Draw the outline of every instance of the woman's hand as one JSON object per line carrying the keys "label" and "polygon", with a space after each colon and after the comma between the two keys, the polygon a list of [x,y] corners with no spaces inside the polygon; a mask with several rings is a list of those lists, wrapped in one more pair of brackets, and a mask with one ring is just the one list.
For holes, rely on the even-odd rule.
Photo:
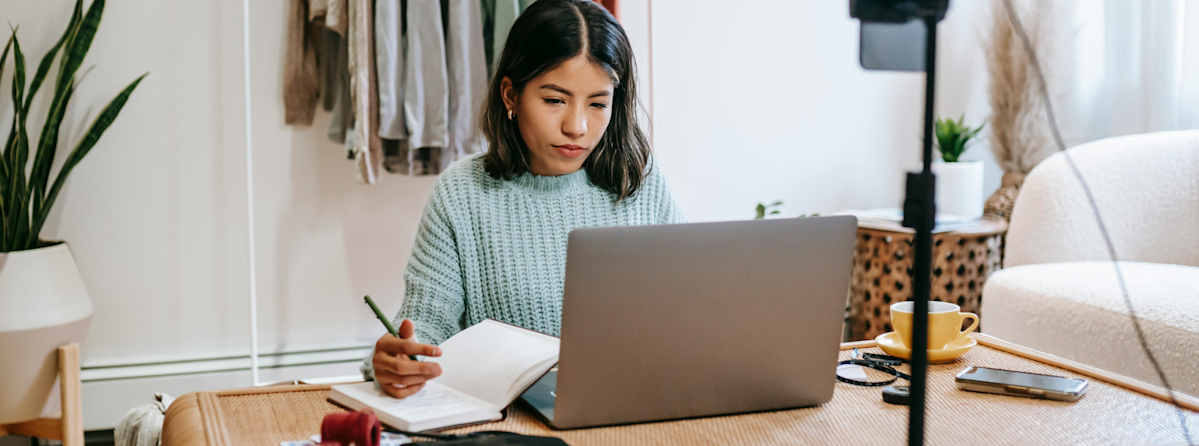
{"label": "woman's hand", "polygon": [[440,365],[436,363],[410,360],[409,355],[418,355],[436,357],[441,355],[441,350],[437,347],[412,341],[414,334],[414,323],[406,318],[398,328],[399,338],[386,333],[376,341],[375,351],[372,361],[376,381],[386,393],[396,398],[405,398],[421,390],[429,379],[433,379],[442,373]]}

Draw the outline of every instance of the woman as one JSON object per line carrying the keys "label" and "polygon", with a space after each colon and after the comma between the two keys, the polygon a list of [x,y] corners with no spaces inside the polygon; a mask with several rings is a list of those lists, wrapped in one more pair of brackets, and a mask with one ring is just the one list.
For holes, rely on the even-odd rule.
{"label": "woman", "polygon": [[440,356],[438,345],[456,332],[489,318],[557,336],[560,330],[567,236],[571,228],[676,223],[684,221],[663,179],[651,165],[650,147],[637,122],[634,60],[626,34],[612,16],[591,0],[540,0],[531,5],[514,23],[499,60],[483,109],[480,126],[491,147],[487,154],[470,156],[448,168],[441,176],[427,204],[405,275],[406,295],[398,315],[400,338],[387,334],[378,339],[371,361],[362,368],[368,379],[372,376],[386,392],[400,399],[421,391],[426,381],[442,374],[438,363],[409,361],[408,355]]}

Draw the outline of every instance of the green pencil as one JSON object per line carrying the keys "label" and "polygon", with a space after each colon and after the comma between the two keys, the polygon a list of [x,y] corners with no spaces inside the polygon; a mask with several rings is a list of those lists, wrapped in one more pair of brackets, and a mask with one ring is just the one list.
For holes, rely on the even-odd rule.
{"label": "green pencil", "polygon": [[[399,337],[398,330],[390,323],[388,319],[377,306],[369,295],[365,295],[364,299],[380,321],[382,322],[388,332],[394,336]],[[414,361],[420,361],[415,355],[408,355],[409,358]]]}

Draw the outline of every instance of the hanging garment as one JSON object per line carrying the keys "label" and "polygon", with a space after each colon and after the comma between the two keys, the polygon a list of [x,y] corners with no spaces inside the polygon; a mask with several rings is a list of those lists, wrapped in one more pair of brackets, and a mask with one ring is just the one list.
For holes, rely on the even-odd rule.
{"label": "hanging garment", "polygon": [[494,59],[497,63],[501,57],[503,48],[506,42],[511,27],[522,9],[519,0],[495,0],[493,17],[494,17],[492,49]]}
{"label": "hanging garment", "polygon": [[445,167],[454,161],[467,155],[485,150],[478,126],[479,112],[487,90],[487,75],[482,34],[482,17],[478,0],[448,0],[448,26],[446,31],[449,113],[448,131],[449,141],[441,155],[441,166]]}
{"label": "hanging garment", "polygon": [[318,19],[323,20],[327,12],[327,6],[328,0],[308,0],[307,11],[308,20],[315,23]]}
{"label": "hanging garment", "polygon": [[440,1],[408,1],[406,15],[406,46],[403,106],[403,113],[408,132],[409,146],[414,147],[446,147],[448,140],[448,86],[445,38]]}
{"label": "hanging garment", "polygon": [[390,173],[413,176],[438,175],[447,164],[443,164],[442,155],[443,151],[441,148],[429,147],[410,149],[407,140],[399,140],[383,139],[384,153],[383,167]]}
{"label": "hanging garment", "polygon": [[346,0],[310,0],[316,3],[325,3],[324,30],[325,43],[320,54],[323,67],[327,67],[322,82],[322,95],[324,110],[333,112],[328,134],[329,139],[340,144],[344,144],[348,130],[352,127],[354,116],[350,91],[350,73],[348,63],[348,42],[346,38],[348,21]]}
{"label": "hanging garment", "polygon": [[336,67],[338,48],[341,43],[340,38],[336,33],[324,27],[324,18],[320,16],[317,20],[320,26],[320,39],[317,49],[318,55],[318,67],[319,95],[321,107],[327,111],[333,111],[335,96],[331,93],[336,87]]}
{"label": "hanging garment", "polygon": [[498,55],[494,53],[494,40],[495,10],[496,0],[480,0],[481,15],[484,47],[488,79],[493,73],[494,62]]}
{"label": "hanging garment", "polygon": [[334,31],[326,28],[323,31],[323,41],[320,52],[321,90],[322,108],[333,113],[327,135],[331,141],[343,144],[346,138],[346,133],[353,123],[353,113],[350,95],[350,80],[348,64],[348,55],[347,40]]}
{"label": "hanging garment", "polygon": [[[284,87],[285,123],[293,125],[311,125],[318,101],[326,111],[333,111],[333,116],[327,136],[334,142],[344,143],[347,128],[351,126],[352,112],[350,107],[347,43],[343,36],[335,29],[329,27],[327,18],[334,17],[330,11],[345,11],[344,0],[292,0],[289,18],[287,49],[285,54]],[[344,32],[345,18],[336,19],[343,23],[340,33]]]}
{"label": "hanging garment", "polygon": [[518,16],[536,0],[481,0],[482,17],[484,34],[485,51],[487,63],[487,75],[489,79],[499,59],[511,28]]}
{"label": "hanging garment", "polygon": [[[478,129],[478,111],[487,90],[486,58],[482,29],[482,12],[477,0],[444,0],[440,2],[408,3],[408,9],[401,15],[405,23],[400,47],[405,50],[399,57],[381,52],[377,55],[382,80],[380,86],[380,135],[385,138],[383,166],[388,172],[412,175],[435,175],[454,161],[467,155],[485,150],[485,144]],[[398,84],[392,94],[385,93],[386,73],[392,74],[392,65],[403,67],[405,74],[391,78]],[[391,123],[392,109],[386,105],[396,97],[402,122]],[[378,29],[377,36],[380,42],[395,41],[394,32]]]}
{"label": "hanging garment", "polygon": [[287,29],[287,40],[284,66],[283,95],[285,110],[285,123],[295,125],[311,125],[319,95],[319,82],[317,64],[317,39],[308,18],[308,0],[291,0],[290,4]]}
{"label": "hanging garment", "polygon": [[405,62],[404,21],[401,0],[376,0],[375,20],[376,68],[378,80],[379,108],[379,136],[394,140],[407,139],[408,135],[403,113]]}
{"label": "hanging garment", "polygon": [[378,121],[377,93],[374,62],[375,57],[374,44],[373,0],[348,0],[348,15],[349,19],[347,31],[348,47],[348,66],[350,74],[351,97],[354,119],[353,127],[346,139],[348,151],[354,156],[358,181],[373,185],[377,180],[377,170],[382,157],[382,143],[377,133]]}
{"label": "hanging garment", "polygon": [[[326,7],[325,19],[326,25],[329,29],[334,31],[344,38],[348,30],[348,9],[347,0],[324,0],[327,2]],[[312,0],[320,2],[320,0]]]}
{"label": "hanging garment", "polygon": [[[451,40],[446,31],[451,16],[449,1],[432,1],[406,2],[407,9],[399,15],[402,20],[401,32],[400,45],[395,46],[399,51],[388,54],[381,52],[376,56],[381,65],[388,65],[388,74],[394,74],[391,67],[404,71],[389,78],[388,94],[380,93],[380,135],[385,138],[383,166],[388,172],[409,175],[438,175],[443,165],[448,165],[456,151],[444,150],[449,145],[450,89],[447,55],[447,41]],[[377,33],[380,40],[395,41],[390,28],[387,33]]]}

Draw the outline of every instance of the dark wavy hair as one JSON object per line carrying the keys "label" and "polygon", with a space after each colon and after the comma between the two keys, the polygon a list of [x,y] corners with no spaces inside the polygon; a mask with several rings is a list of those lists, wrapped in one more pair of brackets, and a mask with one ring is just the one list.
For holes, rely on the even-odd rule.
{"label": "dark wavy hair", "polygon": [[618,201],[635,194],[650,171],[650,146],[637,121],[636,105],[635,64],[631,47],[623,29],[612,15],[592,0],[538,0],[520,15],[513,25],[495,68],[481,115],[480,127],[491,146],[484,160],[487,173],[496,179],[511,179],[529,171],[531,161],[528,148],[520,134],[517,123],[508,119],[500,85],[504,77],[510,78],[516,91],[520,92],[534,78],[579,55],[584,55],[608,73],[614,85],[610,122],[595,149],[584,162],[583,167],[592,183],[617,196]]}

